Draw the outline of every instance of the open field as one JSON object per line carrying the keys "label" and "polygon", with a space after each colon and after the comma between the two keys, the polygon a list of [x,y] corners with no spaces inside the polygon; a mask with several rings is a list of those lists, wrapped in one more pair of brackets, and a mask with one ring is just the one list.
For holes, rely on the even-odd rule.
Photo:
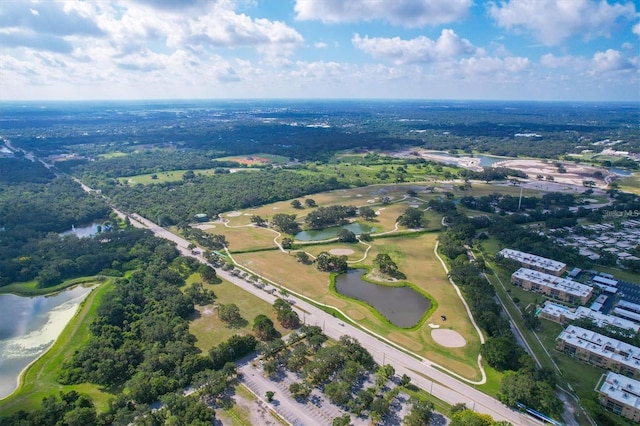
{"label": "open field", "polygon": [[[285,329],[278,324],[276,313],[270,304],[226,281],[222,280],[220,284],[204,284],[204,287],[213,291],[217,297],[214,304],[235,304],[239,307],[241,316],[247,321],[246,326],[239,328],[229,327],[218,318],[213,305],[201,306],[196,306],[197,312],[190,321],[189,330],[197,339],[196,346],[206,354],[209,349],[236,334],[241,335],[250,334],[254,318],[261,313],[268,316],[273,322],[276,329],[282,334],[288,334],[290,330]],[[186,282],[201,282],[199,274],[193,274]]]}
{"label": "open field", "polygon": [[39,407],[43,398],[63,391],[68,392],[72,390],[87,394],[95,401],[97,411],[104,411],[107,407],[107,400],[113,396],[97,386],[89,384],[71,385],[61,385],[55,380],[61,365],[70,359],[76,351],[86,344],[90,335],[89,326],[94,317],[101,298],[110,288],[113,281],[108,281],[92,291],[81,304],[77,312],[61,334],[48,351],[30,365],[21,377],[21,383],[14,393],[8,397],[0,401],[0,413],[9,414],[21,410],[29,411],[35,407]]}
{"label": "open field", "polygon": [[[122,177],[117,179],[123,184],[133,185],[140,184],[146,185],[154,183],[160,183],[180,181],[183,179],[183,176],[188,170],[173,170],[175,171],[170,171],[139,175]],[[216,170],[221,168],[212,168],[210,169],[200,169],[194,170],[195,175],[212,176],[216,174]],[[243,171],[256,171],[255,169],[243,168],[234,168],[228,169],[232,173]],[[156,179],[151,178],[155,175]]]}
{"label": "open field", "polygon": [[[421,354],[450,369],[468,378],[479,379],[479,373],[476,366],[476,359],[480,346],[479,340],[462,304],[449,282],[445,273],[433,252],[437,234],[423,234],[416,236],[407,236],[374,240],[368,259],[361,264],[371,266],[371,261],[379,253],[388,253],[407,276],[407,281],[432,297],[438,304],[437,308],[423,324],[415,329],[401,329],[380,318],[369,306],[359,301],[347,298],[331,292],[329,285],[329,274],[318,271],[313,265],[304,265],[296,261],[294,256],[274,251],[234,255],[235,260],[240,264],[292,290],[319,302],[336,307],[363,326],[382,335],[414,352]],[[444,328],[454,330],[464,336],[468,344],[461,348],[445,348],[435,343],[431,336],[430,321]],[[318,246],[325,250],[345,246],[343,244]],[[442,322],[439,315],[447,315],[447,322]]]}
{"label": "open field", "polygon": [[244,155],[232,156],[216,158],[215,160],[220,161],[233,161],[251,166],[254,165],[264,165],[272,163],[279,164],[285,164],[290,160],[286,157],[277,155],[260,153],[249,155]]}
{"label": "open field", "polygon": [[206,233],[224,235],[229,244],[228,247],[231,252],[265,248],[271,247],[275,247],[274,238],[277,237],[277,233],[271,229],[251,226],[245,226],[234,228],[227,227],[219,222],[215,222],[215,228],[210,228],[205,231]]}
{"label": "open field", "polygon": [[[393,185],[374,185],[365,187],[345,189],[310,195],[310,196],[298,199],[304,204],[304,198],[313,199],[319,207],[325,207],[333,205],[339,205],[370,206],[379,213],[375,220],[365,223],[379,228],[378,232],[383,232],[393,230],[397,218],[412,204],[417,204],[438,197],[439,193],[433,193],[424,189],[426,185],[408,184],[395,184]],[[297,215],[298,220],[303,221],[305,217],[316,209],[307,207],[296,209],[292,207],[289,200],[268,204],[257,208],[247,209],[240,212],[228,212],[221,214],[231,227],[249,224],[251,215],[258,215],[268,220],[276,214],[280,213]],[[439,228],[442,216],[432,212],[427,212],[425,216],[429,222],[429,227]],[[413,189],[418,192],[417,197],[404,200],[408,189]],[[392,203],[387,205],[382,205],[381,201],[384,196],[391,197]],[[211,232],[218,233],[218,228]],[[393,201],[403,200],[400,202]]]}
{"label": "open field", "polygon": [[639,195],[640,195],[640,172],[635,172],[629,177],[622,178],[617,181],[621,190]]}

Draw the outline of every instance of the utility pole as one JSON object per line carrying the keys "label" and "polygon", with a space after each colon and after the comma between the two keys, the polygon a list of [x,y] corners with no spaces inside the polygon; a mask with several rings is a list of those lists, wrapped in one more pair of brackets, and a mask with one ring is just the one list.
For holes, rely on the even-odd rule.
{"label": "utility pole", "polygon": [[520,210],[521,206],[522,197],[523,193],[523,187],[521,187],[520,196],[519,195],[518,211]]}

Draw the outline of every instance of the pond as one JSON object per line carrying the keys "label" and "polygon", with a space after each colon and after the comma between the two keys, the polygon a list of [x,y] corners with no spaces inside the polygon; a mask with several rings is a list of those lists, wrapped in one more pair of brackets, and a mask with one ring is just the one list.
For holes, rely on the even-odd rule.
{"label": "pond", "polygon": [[9,395],[15,390],[20,373],[32,362],[44,353],[52,344],[75,314],[80,303],[89,293],[92,288],[78,286],[50,296],[24,297],[8,294],[0,294],[0,399]]}
{"label": "pond", "polygon": [[352,223],[347,225],[330,227],[318,230],[307,230],[299,232],[294,238],[301,241],[317,241],[335,238],[342,229],[346,229],[358,235],[359,234],[375,232],[377,228],[369,225],[358,223]]}
{"label": "pond", "polygon": [[628,177],[632,176],[634,174],[633,173],[624,169],[613,167],[606,169],[610,172],[621,176]]}
{"label": "pond", "polygon": [[98,233],[99,227],[103,229],[105,228],[102,222],[94,222],[89,224],[81,226],[75,227],[77,226],[73,226],[70,230],[60,233],[59,236],[63,237],[69,235],[75,235],[79,238],[84,238],[93,236]]}
{"label": "pond", "polygon": [[345,296],[364,301],[380,312],[385,318],[398,327],[407,328],[411,327],[418,323],[431,306],[430,300],[410,287],[389,287],[365,282],[362,277],[366,270],[362,269],[355,269],[337,276],[335,286],[337,292]]}

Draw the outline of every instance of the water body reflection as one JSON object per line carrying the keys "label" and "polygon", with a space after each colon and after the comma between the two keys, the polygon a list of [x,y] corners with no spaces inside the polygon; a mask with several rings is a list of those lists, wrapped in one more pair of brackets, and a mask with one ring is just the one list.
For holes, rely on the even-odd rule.
{"label": "water body reflection", "polygon": [[430,300],[410,287],[391,287],[373,284],[362,280],[362,275],[367,271],[363,269],[354,269],[336,277],[335,288],[340,294],[366,302],[377,310],[394,325],[405,328],[411,327],[417,323],[431,306]]}
{"label": "water body reflection", "polygon": [[0,398],[4,398],[13,392],[17,386],[17,380],[22,370],[46,351],[60,334],[75,314],[80,303],[90,292],[90,288],[80,286],[49,296],[24,297],[7,294],[0,295]]}

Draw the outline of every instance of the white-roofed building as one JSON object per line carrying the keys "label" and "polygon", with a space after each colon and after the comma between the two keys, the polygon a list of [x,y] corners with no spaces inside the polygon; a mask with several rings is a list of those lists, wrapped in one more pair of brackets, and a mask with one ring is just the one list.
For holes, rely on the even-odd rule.
{"label": "white-roofed building", "polygon": [[586,307],[579,307],[575,309],[549,301],[546,301],[539,313],[539,317],[562,324],[566,324],[577,319],[584,318],[590,319],[593,323],[599,327],[613,326],[624,329],[633,331],[637,333],[640,329],[640,326],[632,321],[603,313]]}
{"label": "white-roofed building", "polygon": [[640,379],[640,348],[583,328],[570,325],[557,337],[557,349],[572,357],[595,366],[609,370],[636,379]]}
{"label": "white-roofed building", "polygon": [[640,381],[612,372],[608,372],[599,390],[599,401],[602,406],[613,413],[621,416],[636,422],[640,422]]}
{"label": "white-roofed building", "polygon": [[592,295],[593,288],[575,281],[544,273],[526,268],[521,268],[512,274],[511,281],[514,285],[521,286],[524,290],[534,291],[562,301],[577,304],[586,304]]}
{"label": "white-roofed building", "polygon": [[561,262],[516,250],[506,248],[497,253],[505,258],[511,259],[520,263],[522,267],[558,276],[562,275],[566,270],[566,264]]}

